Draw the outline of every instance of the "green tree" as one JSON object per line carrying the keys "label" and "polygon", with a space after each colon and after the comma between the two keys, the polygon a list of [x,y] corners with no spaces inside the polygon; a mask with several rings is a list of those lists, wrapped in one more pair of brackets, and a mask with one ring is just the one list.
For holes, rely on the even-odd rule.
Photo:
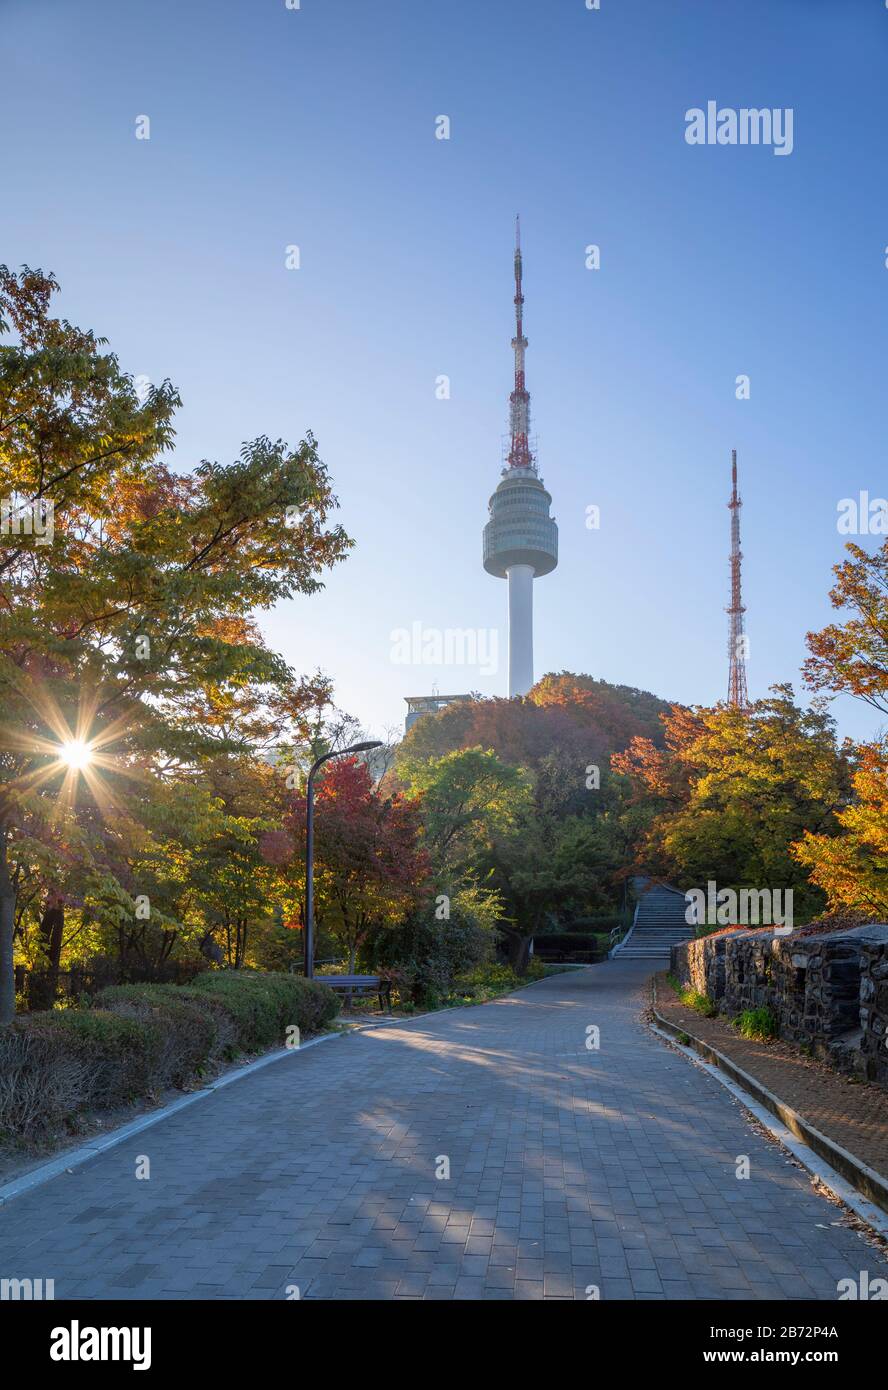
{"label": "green tree", "polygon": [[506,834],[495,834],[489,849],[489,875],[484,881],[498,892],[504,904],[500,927],[506,942],[510,963],[519,974],[526,970],[532,938],[558,927],[561,912],[586,913],[611,903],[613,875],[612,846],[604,825],[579,817],[563,818],[535,802]]}
{"label": "green tree", "polygon": [[451,752],[426,760],[408,756],[399,757],[396,764],[397,776],[412,796],[420,798],[422,820],[429,853],[438,871],[472,871],[494,832],[512,825],[532,796],[532,780],[520,769],[504,763],[493,750],[476,747]]}

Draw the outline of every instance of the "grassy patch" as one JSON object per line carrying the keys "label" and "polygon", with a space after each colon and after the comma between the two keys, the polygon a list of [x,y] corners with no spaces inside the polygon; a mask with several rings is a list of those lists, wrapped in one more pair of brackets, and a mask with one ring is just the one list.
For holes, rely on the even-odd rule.
{"label": "grassy patch", "polygon": [[523,976],[519,975],[508,965],[496,964],[486,964],[457,977],[449,995],[439,1003],[441,1007],[459,1007],[468,1004],[483,1003],[553,973],[560,973],[558,966],[548,966],[537,960],[532,960]]}
{"label": "grassy patch", "polygon": [[770,1009],[764,1006],[760,1006],[754,1009],[747,1009],[736,1015],[732,1021],[734,1025],[745,1038],[752,1040],[764,1041],[778,1037],[778,1022],[776,1017]]}
{"label": "grassy patch", "polygon": [[674,975],[670,974],[667,977],[668,982],[682,1003],[705,1017],[715,1017],[718,1011],[716,1005],[707,995],[683,986]]}

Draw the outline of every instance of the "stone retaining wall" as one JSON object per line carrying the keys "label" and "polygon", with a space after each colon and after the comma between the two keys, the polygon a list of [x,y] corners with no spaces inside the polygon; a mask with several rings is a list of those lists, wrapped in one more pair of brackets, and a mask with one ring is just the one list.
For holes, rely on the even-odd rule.
{"label": "stone retaining wall", "polygon": [[860,1048],[865,1078],[888,1086],[888,926],[872,926],[857,929],[861,934],[860,1024],[862,1033]]}
{"label": "stone retaining wall", "polygon": [[681,943],[671,948],[670,970],[679,980],[684,988],[689,988],[716,1001],[721,1000],[725,993],[725,951],[728,934],[715,937],[702,937]]}
{"label": "stone retaining wall", "polygon": [[888,925],[870,925],[807,937],[792,933],[781,936],[770,930],[742,931],[698,938],[672,947],[671,971],[683,986],[707,995],[729,1017],[745,1009],[768,1007],[777,1018],[780,1036],[807,1046],[813,1054],[865,1079],[888,1084]]}

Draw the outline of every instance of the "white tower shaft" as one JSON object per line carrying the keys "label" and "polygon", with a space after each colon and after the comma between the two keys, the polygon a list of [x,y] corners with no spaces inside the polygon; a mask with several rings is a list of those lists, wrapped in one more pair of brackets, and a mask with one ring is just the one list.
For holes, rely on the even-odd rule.
{"label": "white tower shaft", "polygon": [[524,564],[510,565],[506,572],[508,581],[509,635],[509,674],[508,693],[510,698],[527,694],[533,685],[533,590],[534,571],[532,566]]}

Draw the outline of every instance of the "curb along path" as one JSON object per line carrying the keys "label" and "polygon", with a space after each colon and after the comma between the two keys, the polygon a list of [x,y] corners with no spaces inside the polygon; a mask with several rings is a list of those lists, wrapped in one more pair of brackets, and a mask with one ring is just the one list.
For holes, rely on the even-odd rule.
{"label": "curb along path", "polygon": [[795,1046],[777,1041],[757,1042],[744,1038],[723,1017],[707,1018],[681,1003],[663,973],[653,979],[653,1009],[656,1021],[673,1036],[681,1032],[689,1038],[695,1050],[744,1088],[869,1199],[888,1213],[888,1098],[879,1088],[852,1082],[824,1064],[810,1059]]}

